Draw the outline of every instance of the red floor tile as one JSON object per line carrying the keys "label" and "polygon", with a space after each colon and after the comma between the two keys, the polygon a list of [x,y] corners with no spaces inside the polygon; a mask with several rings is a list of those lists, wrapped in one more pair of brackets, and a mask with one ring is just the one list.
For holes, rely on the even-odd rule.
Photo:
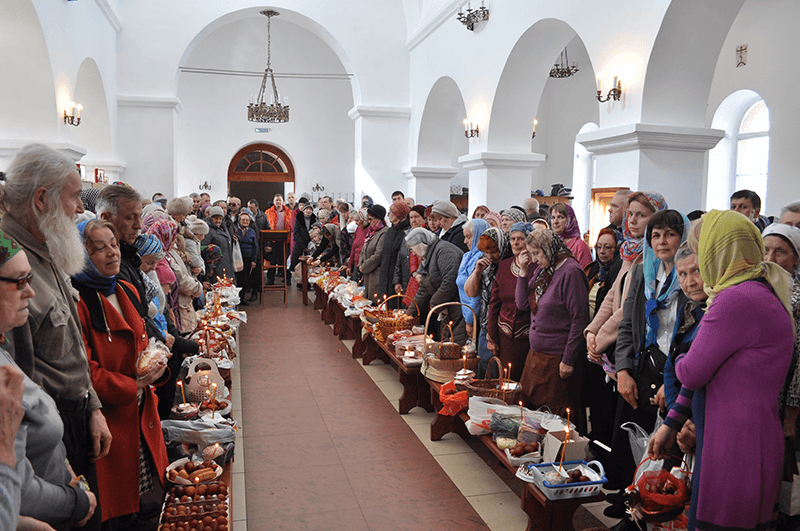
{"label": "red floor tile", "polygon": [[425,500],[410,502],[390,502],[381,506],[362,509],[365,518],[370,531],[439,531],[451,529],[461,531],[485,531],[489,529],[465,499],[456,497],[444,500]]}
{"label": "red floor tile", "polygon": [[285,434],[248,438],[245,445],[245,460],[248,473],[285,468],[294,468],[328,466],[339,461],[339,455],[336,448],[327,431],[316,431],[306,433],[289,435]]}
{"label": "red floor tile", "polygon": [[273,409],[256,412],[243,407],[241,428],[243,437],[258,437],[274,435],[289,435],[309,433],[321,430],[326,428],[322,415],[316,406],[295,406],[286,401],[276,403]]}
{"label": "red floor tile", "polygon": [[429,452],[416,437],[408,425],[404,423],[402,425],[390,426],[384,426],[371,432],[368,436],[353,436],[352,430],[330,430],[330,437],[340,460],[345,464],[380,460],[384,460],[389,456],[399,456],[422,459],[429,457]]}
{"label": "red floor tile", "polygon": [[299,515],[270,517],[268,528],[272,531],[369,531],[362,512],[358,509],[352,510],[315,513],[310,513]]}

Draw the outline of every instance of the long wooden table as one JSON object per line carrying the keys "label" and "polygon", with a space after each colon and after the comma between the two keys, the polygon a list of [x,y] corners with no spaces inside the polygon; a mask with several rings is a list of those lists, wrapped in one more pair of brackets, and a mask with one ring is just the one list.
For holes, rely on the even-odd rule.
{"label": "long wooden table", "polygon": [[[362,363],[367,366],[378,358],[398,371],[398,379],[403,386],[403,394],[399,400],[399,413],[406,414],[415,407],[421,407],[429,412],[437,412],[430,426],[430,441],[438,441],[448,433],[456,433],[464,438],[471,437],[465,425],[469,418],[465,410],[452,417],[438,412],[443,408],[439,398],[440,384],[423,376],[419,367],[407,367],[389,346],[377,340],[371,332],[362,338],[360,320],[343,316],[345,310],[335,299],[330,300],[322,288],[315,284],[316,298],[314,308],[321,310],[321,318],[327,323],[334,324],[334,332],[339,336],[352,333],[363,346]],[[602,492],[594,496],[574,499],[550,500],[535,484],[519,480],[522,484],[521,508],[529,517],[528,531],[575,531],[572,522],[574,514],[581,505],[606,500]],[[504,452],[499,449],[490,435],[479,436],[479,440],[513,473],[517,468],[509,463]],[[354,347],[353,358],[357,357]]]}

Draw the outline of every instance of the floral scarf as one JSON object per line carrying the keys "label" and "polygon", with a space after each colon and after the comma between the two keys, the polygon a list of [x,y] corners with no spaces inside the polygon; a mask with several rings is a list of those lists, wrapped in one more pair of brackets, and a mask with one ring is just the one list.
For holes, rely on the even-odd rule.
{"label": "floral scarf", "polygon": [[567,247],[563,240],[550,229],[537,229],[532,232],[535,243],[533,244],[540,247],[549,262],[548,267],[544,268],[538,267],[538,272],[533,282],[532,288],[534,296],[534,300],[530,301],[531,311],[531,315],[535,315],[538,307],[538,303],[551,281],[557,265],[565,259],[570,258],[575,259],[574,255]]}
{"label": "floral scarf", "polygon": [[500,261],[511,256],[511,251],[507,235],[501,229],[494,227],[490,227],[481,235],[478,244],[478,248],[482,250],[489,251],[496,247],[500,254],[500,260],[496,263],[492,263],[482,272],[481,279],[481,308],[479,318],[479,322],[481,329],[485,329],[488,325],[489,305],[493,285],[498,269]]}
{"label": "floral scarf", "polygon": [[[623,236],[623,242],[620,247],[620,255],[624,261],[633,261],[643,252],[644,238],[635,238],[631,233],[628,226],[627,209],[623,218],[622,232]],[[657,212],[668,208],[667,202],[659,192],[642,192],[647,198],[654,211]]]}

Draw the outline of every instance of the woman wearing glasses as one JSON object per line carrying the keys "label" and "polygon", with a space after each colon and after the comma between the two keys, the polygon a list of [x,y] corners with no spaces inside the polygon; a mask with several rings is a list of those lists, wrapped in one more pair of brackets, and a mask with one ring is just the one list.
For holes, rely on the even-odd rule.
{"label": "woman wearing glasses", "polygon": [[[72,525],[83,526],[94,513],[96,506],[95,494],[80,489],[73,474],[66,462],[66,450],[62,442],[64,428],[54,400],[38,385],[22,374],[10,355],[0,348],[0,374],[4,383],[0,388],[4,405],[8,403],[11,380],[23,380],[22,413],[21,425],[18,416],[15,422],[0,423],[1,438],[11,444],[11,448],[0,448],[0,454],[4,454],[0,460],[0,493],[8,496],[19,509],[20,520],[35,518],[46,522],[55,529],[69,529]],[[0,231],[0,334],[26,323],[28,316],[28,300],[36,295],[30,284],[32,278],[31,269],[25,252],[17,242]],[[15,515],[0,501],[0,525],[14,520]],[[4,407],[1,416],[12,412]],[[13,427],[19,423],[20,429]]]}
{"label": "woman wearing glasses", "polygon": [[602,304],[605,297],[616,278],[619,268],[615,267],[621,260],[616,242],[616,237],[613,230],[605,228],[600,231],[595,247],[596,260],[587,265],[584,270],[589,280],[590,290],[589,295],[590,319],[594,317],[596,308]]}

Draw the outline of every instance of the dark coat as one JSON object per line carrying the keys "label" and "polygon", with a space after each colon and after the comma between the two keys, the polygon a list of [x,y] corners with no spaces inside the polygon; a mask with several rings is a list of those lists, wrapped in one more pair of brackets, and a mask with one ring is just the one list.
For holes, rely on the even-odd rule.
{"label": "dark coat", "polygon": [[[617,337],[615,356],[615,366],[617,371],[628,369],[633,376],[635,358],[642,348],[642,339],[646,331],[645,308],[646,298],[644,288],[643,266],[639,263],[631,272],[632,276],[628,295],[623,306],[623,316]],[[688,299],[682,290],[678,290],[677,309],[683,308]]]}
{"label": "dark coat", "polygon": [[[454,245],[438,238],[428,247],[426,255],[417,272],[423,276],[414,300],[420,309],[422,320],[427,314],[428,310],[442,303],[460,301],[456,280],[463,252]],[[456,342],[463,344],[466,339],[465,323],[460,305],[444,308],[447,322],[451,320]],[[409,304],[408,310],[412,315],[416,314],[416,308],[414,304]],[[433,316],[431,322],[437,317]]]}
{"label": "dark coat", "polygon": [[[297,211],[295,221],[293,227],[293,237],[294,247],[291,256],[290,271],[293,271],[298,262],[299,258],[307,248],[311,238],[305,223],[305,217],[301,211]],[[310,226],[317,222],[316,215],[312,213],[309,225]]]}
{"label": "dark coat", "polygon": [[401,246],[405,248],[405,237],[410,230],[410,219],[407,217],[397,224],[388,228],[384,241],[380,266],[379,283],[379,295],[394,295],[393,284],[395,269]]}
{"label": "dark coat", "polygon": [[359,263],[365,288],[365,297],[370,298],[377,304],[378,300],[381,299],[379,292],[380,265],[382,258],[382,254],[385,238],[388,228],[384,227],[378,231],[364,244],[359,257]]}
{"label": "dark coat", "polygon": [[214,270],[207,273],[209,277],[215,280],[217,276],[223,277],[223,274],[229,278],[235,278],[235,273],[232,260],[233,242],[231,235],[225,227],[223,222],[222,226],[218,227],[213,223],[209,223],[209,232],[204,239],[204,243],[218,245],[222,253],[222,258],[218,261]]}
{"label": "dark coat", "polygon": [[[464,240],[463,227],[466,223],[466,220],[453,225],[450,229],[440,236],[440,239],[451,243],[460,249],[465,253],[470,250]],[[459,268],[456,265],[456,270]]]}

